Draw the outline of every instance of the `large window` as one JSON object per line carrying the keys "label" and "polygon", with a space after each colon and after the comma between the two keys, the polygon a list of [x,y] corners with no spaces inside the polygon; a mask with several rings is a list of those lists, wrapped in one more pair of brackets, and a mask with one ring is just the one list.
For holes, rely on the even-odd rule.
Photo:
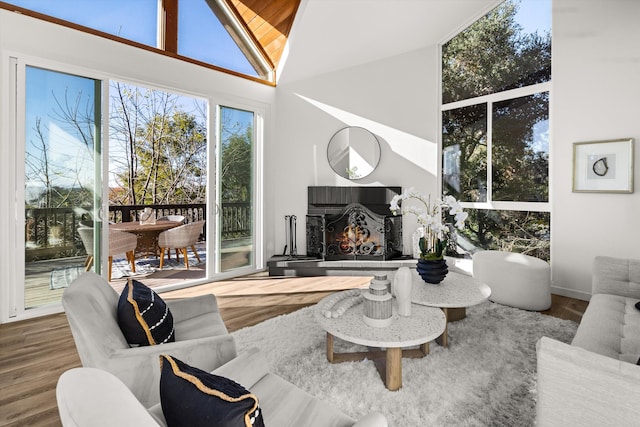
{"label": "large window", "polygon": [[461,201],[470,214],[468,226],[458,237],[458,250],[472,252],[479,249],[496,249],[527,253],[548,260],[550,256],[549,157],[549,100],[551,69],[550,1],[532,0],[508,0],[442,46],[442,187],[444,195],[452,195]]}
{"label": "large window", "polygon": [[57,0],[53,1],[31,0],[8,0],[7,3],[104,33],[165,51],[249,76],[270,80],[273,69],[268,68],[264,60],[251,45],[248,37],[238,37],[238,25],[230,25],[232,14],[225,3],[220,1],[194,0],[111,0],[107,1],[83,0]]}

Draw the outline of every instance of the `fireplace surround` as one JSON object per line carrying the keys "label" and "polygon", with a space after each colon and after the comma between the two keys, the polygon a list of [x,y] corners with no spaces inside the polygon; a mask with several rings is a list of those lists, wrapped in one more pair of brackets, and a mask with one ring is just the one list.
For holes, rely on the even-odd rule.
{"label": "fireplace surround", "polygon": [[[285,254],[273,256],[267,263],[270,276],[373,276],[377,274],[389,274],[401,267],[415,268],[416,262],[411,256],[403,255],[402,216],[393,216],[389,209],[389,204],[394,195],[401,193],[401,187],[317,187],[308,187],[308,210],[306,218],[306,255],[289,255]],[[329,237],[329,245],[326,244],[326,231],[333,231],[334,235],[343,235],[338,239]]]}
{"label": "fireplace surround", "polygon": [[389,260],[402,256],[402,216],[393,216],[389,209],[389,203],[393,196],[401,192],[401,187],[324,187],[308,187],[308,210],[306,222],[307,256],[319,258],[329,261],[344,260]]}

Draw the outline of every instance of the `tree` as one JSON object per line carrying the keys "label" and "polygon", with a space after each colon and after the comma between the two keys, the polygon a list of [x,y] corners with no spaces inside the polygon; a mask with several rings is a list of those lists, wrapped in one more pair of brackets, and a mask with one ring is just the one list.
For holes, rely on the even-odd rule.
{"label": "tree", "polygon": [[112,191],[110,202],[114,204],[155,204],[204,203],[206,195],[207,126],[202,101],[194,100],[196,104],[194,110],[190,112],[185,111],[186,98],[163,91],[146,89],[115,82],[111,85],[114,92],[112,97],[110,141],[113,147],[110,155],[111,173],[114,180],[124,191]]}
{"label": "tree", "polygon": [[246,202],[251,200],[252,176],[253,169],[252,164],[252,152],[253,130],[251,126],[245,126],[239,122],[231,122],[225,112],[223,108],[222,124],[221,127],[222,138],[221,163],[221,200],[229,202]]}
{"label": "tree", "polygon": [[[92,204],[93,188],[89,188],[80,178],[80,172],[86,159],[93,164],[94,134],[95,122],[91,95],[87,95],[80,90],[72,95],[66,87],[63,94],[52,92],[50,97],[54,104],[47,117],[35,117],[32,127],[34,138],[28,141],[25,152],[25,180],[28,186],[26,200],[28,206],[46,208],[88,206]],[[72,139],[79,151],[74,159],[52,149],[52,138],[58,145],[70,143],[64,139]],[[61,131],[54,132],[48,123],[56,125]],[[55,153],[55,160],[51,157]]]}
{"label": "tree", "polygon": [[[486,202],[489,190],[494,201],[548,201],[548,149],[539,146],[538,126],[548,120],[548,92],[531,95],[490,104],[480,101],[476,104],[443,111],[443,192],[467,202]],[[549,81],[551,77],[551,34],[525,33],[515,19],[520,1],[511,0],[504,3],[445,44],[442,51],[443,104],[464,100]],[[548,214],[510,211],[472,211],[464,237],[474,245],[485,248],[502,248],[510,245],[522,252],[535,251],[539,256],[548,259]],[[490,154],[487,146],[489,114],[491,119],[492,150]],[[491,189],[487,186],[488,154],[492,162]],[[494,105],[489,112],[488,105]]]}
{"label": "tree", "polygon": [[551,34],[525,33],[515,19],[518,9],[519,1],[507,0],[484,17],[453,38],[443,46],[442,53],[443,104],[548,81],[551,77]]}

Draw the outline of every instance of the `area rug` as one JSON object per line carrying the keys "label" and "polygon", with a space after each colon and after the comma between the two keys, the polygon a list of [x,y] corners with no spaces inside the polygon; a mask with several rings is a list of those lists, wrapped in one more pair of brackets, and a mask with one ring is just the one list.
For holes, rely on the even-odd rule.
{"label": "area rug", "polygon": [[[449,348],[444,348],[432,341],[429,355],[421,359],[403,359],[403,387],[397,392],[387,391],[372,361],[350,362],[331,364],[325,358],[325,333],[316,323],[313,317],[314,307],[308,307],[287,315],[277,317],[233,333],[239,351],[254,346],[260,348],[265,354],[272,371],[313,395],[340,408],[346,413],[356,418],[373,411],[384,413],[392,427],[420,426],[531,426],[535,424],[536,384],[536,361],[535,344],[544,335],[569,343],[578,327],[574,322],[487,302],[467,309],[467,318],[450,324]],[[336,339],[336,351],[363,351],[362,347]]]}
{"label": "area rug", "polygon": [[[136,273],[132,272],[129,262],[123,257],[115,257],[112,263],[112,280],[128,277],[146,276],[159,270],[159,258],[144,258],[136,259]],[[85,271],[84,266],[68,266],[55,269],[51,271],[50,282],[50,290],[60,289],[68,287],[73,280]],[[184,269],[184,261],[181,255],[179,262],[173,253],[171,260],[165,259],[163,270],[173,270]],[[206,261],[206,251],[198,249],[198,253],[200,258],[199,264],[194,254],[188,249],[189,266],[205,265]]]}
{"label": "area rug", "polygon": [[[136,273],[132,272],[129,262],[124,258],[113,259],[112,267],[112,279],[117,279],[125,277],[133,277],[147,275],[160,270],[159,267],[159,258],[152,257],[146,258],[139,258],[135,260],[136,268]],[[185,269],[182,254],[178,261],[174,251],[172,251],[171,259],[167,259],[165,254],[165,259],[163,265],[163,270]],[[190,266],[203,265],[206,263],[206,250],[198,248],[198,254],[200,258],[200,263],[197,259],[191,249],[188,249],[188,258]]]}
{"label": "area rug", "polygon": [[70,266],[66,267],[57,268],[51,271],[50,284],[50,290],[60,289],[68,287],[71,282],[81,274],[85,271],[84,266]]}

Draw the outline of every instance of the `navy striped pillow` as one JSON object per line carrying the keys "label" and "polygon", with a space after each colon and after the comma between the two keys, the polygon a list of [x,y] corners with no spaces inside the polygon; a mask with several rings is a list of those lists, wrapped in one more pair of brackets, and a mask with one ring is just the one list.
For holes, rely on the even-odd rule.
{"label": "navy striped pillow", "polygon": [[168,307],[158,294],[139,281],[129,279],[120,296],[117,309],[118,323],[125,338],[130,345],[139,345],[143,346],[160,344],[175,341],[173,317]]}
{"label": "navy striped pillow", "polygon": [[257,396],[252,393],[236,382],[228,378],[212,374],[189,365],[169,355],[160,355],[161,372],[160,387],[161,406],[168,427],[187,426],[246,427],[264,427],[264,422]]}

